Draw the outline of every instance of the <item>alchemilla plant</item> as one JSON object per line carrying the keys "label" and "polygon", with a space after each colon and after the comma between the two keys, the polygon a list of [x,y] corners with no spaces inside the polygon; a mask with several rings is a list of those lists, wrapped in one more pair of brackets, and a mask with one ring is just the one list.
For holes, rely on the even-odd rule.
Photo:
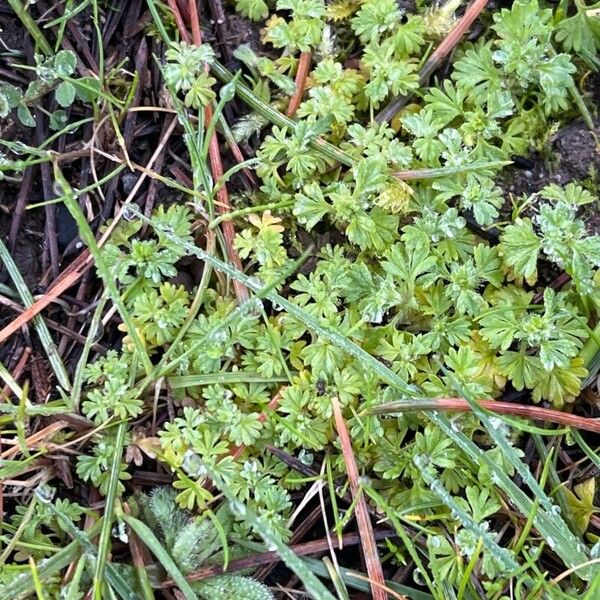
{"label": "alchemilla plant", "polygon": [[[281,293],[314,322],[370,354],[417,398],[467,397],[471,400],[500,398],[509,388],[559,409],[576,399],[588,372],[581,354],[596,307],[600,239],[586,231],[585,208],[597,199],[582,184],[548,185],[530,196],[508,199],[496,176],[512,157],[544,145],[560,116],[571,109],[577,59],[562,50],[553,13],[532,0],[496,12],[487,38],[460,46],[449,78],[440,86],[422,89],[418,76],[422,53],[453,26],[452,11],[433,8],[422,14],[403,14],[393,0],[335,3],[278,0],[272,13],[264,2],[237,2],[242,15],[265,21],[262,41],[283,53],[271,60],[245,47],[237,53],[252,71],[246,82],[258,96],[282,107],[294,90],[291,80],[300,52],[314,55],[305,95],[292,125],[276,124],[265,134],[257,154],[258,191],[236,198],[237,207],[257,206],[256,211],[238,220],[234,246],[254,280]],[[345,473],[332,416],[332,396],[338,400],[347,420],[359,469],[370,476],[376,505],[385,510],[417,513],[427,521],[422,549],[432,577],[458,590],[470,561],[476,561],[485,593],[497,598],[514,572],[481,541],[492,535],[492,522],[505,500],[488,468],[473,469],[468,456],[426,416],[374,417],[368,410],[404,396],[377,372],[299,317],[271,303],[253,302],[238,307],[222,286],[205,289],[191,312],[195,292],[172,283],[176,264],[193,245],[192,211],[175,205],[152,216],[152,236],[139,239],[133,235],[143,224],[133,219],[118,229],[108,250],[138,334],[150,356],[170,356],[161,375],[175,383],[176,416],[160,429],[154,452],[175,473],[175,502],[187,510],[205,509],[214,499],[195,457],[216,472],[232,492],[286,540],[297,475],[264,449],[270,444],[314,467],[324,455],[335,479]],[[123,349],[93,363],[87,370],[88,391],[81,410],[91,419],[136,417],[143,409],[145,397],[130,385],[133,346],[126,341]],[[215,99],[214,83],[201,66],[216,60],[210,48],[173,43],[166,56],[165,77],[175,100],[196,111]],[[452,427],[478,442],[480,451],[514,475],[514,467],[471,414],[452,419]],[[108,468],[109,432],[79,462],[79,475],[101,488]],[[414,94],[415,101],[388,124],[372,118],[393,96]],[[550,287],[536,297],[542,269],[569,274],[572,282],[556,292]],[[245,116],[234,128],[239,140],[267,124],[260,112]],[[305,249],[304,239],[312,239],[315,257],[311,268],[293,275],[295,260]],[[318,139],[335,143],[349,160],[345,165],[318,151]],[[396,172],[436,168],[435,175],[404,182]],[[237,536],[255,536],[243,516],[230,514]],[[519,458],[518,430],[505,427],[506,442]],[[494,226],[501,232],[492,243],[483,233]],[[265,409],[273,397],[279,397],[274,411]],[[527,556],[535,557],[539,549],[528,547]],[[508,549],[515,565],[519,550]],[[325,231],[339,232],[321,242]]]}
{"label": "alchemilla plant", "polygon": [[[234,77],[221,65],[211,46],[178,42],[161,23],[169,46],[158,66],[164,78],[166,110],[175,112],[182,126],[194,183],[187,202],[162,204],[148,217],[136,209],[126,211],[102,249],[100,274],[117,287],[124,322],[122,344],[81,369],[81,402],[75,408],[98,429],[76,461],[76,476],[117,506],[118,519],[140,534],[145,522],[154,532],[150,547],[180,588],[190,574],[268,549],[283,552],[295,526],[295,493],[315,481],[330,494],[329,529],[340,536],[356,508],[347,504],[347,448],[342,447],[333,407],[338,404],[349,432],[364,498],[400,535],[379,548],[383,565],[414,565],[401,593],[417,598],[592,598],[599,538],[586,531],[595,509],[593,483],[563,486],[543,435],[568,433],[515,418],[492,416],[477,404],[513,396],[525,404],[571,412],[594,368],[595,326],[600,305],[600,240],[585,220],[597,202],[595,176],[561,185],[546,180],[529,194],[514,196],[503,183],[502,172],[515,157],[546,149],[554,131],[586,109],[577,82],[587,69],[596,68],[600,34],[596,7],[517,0],[485,15],[486,33],[457,46],[446,78],[428,81],[422,74],[428,55],[453,28],[459,2],[418,2],[415,11],[404,11],[395,0],[235,0],[238,13],[260,24],[263,48],[241,46],[234,52],[244,71]],[[256,157],[244,164],[258,180],[252,190],[232,194],[231,214],[223,210],[222,186],[233,182],[238,166],[214,182],[208,168],[209,140],[215,128],[233,142],[256,144]],[[234,596],[271,600],[273,592],[246,574],[211,574],[185,593],[218,600]],[[79,505],[49,500],[32,515],[48,537],[64,536],[85,512]],[[130,493],[131,463],[157,459],[174,483],[148,494]],[[459,414],[396,411],[382,417],[390,402],[463,398],[472,410]],[[237,93],[249,109],[229,131],[222,108]],[[45,538],[28,530],[25,539],[37,561],[53,560]],[[38,66],[50,69],[46,84],[61,96],[73,68]],[[197,281],[182,283],[181,270],[200,258],[203,267]],[[331,566],[340,599],[352,584]],[[289,563],[310,591],[316,583],[293,559]],[[538,565],[545,559],[561,565],[555,580]],[[289,118],[282,114],[299,91],[303,100]],[[406,98],[389,120],[386,107],[399,95]],[[8,106],[26,106],[7,87]],[[527,465],[538,451],[541,467],[533,474]],[[25,522],[20,512],[9,522],[13,532]],[[579,434],[573,434],[586,453],[596,457]],[[223,223],[233,224],[236,234],[229,239]],[[55,582],[59,594],[75,589]]]}

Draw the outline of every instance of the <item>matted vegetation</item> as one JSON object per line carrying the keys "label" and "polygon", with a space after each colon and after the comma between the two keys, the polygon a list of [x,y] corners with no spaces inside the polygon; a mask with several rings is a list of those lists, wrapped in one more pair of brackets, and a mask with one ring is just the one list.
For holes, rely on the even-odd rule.
{"label": "matted vegetation", "polygon": [[0,598],[187,598],[269,600],[276,598],[441,600],[575,598],[590,600],[600,595],[600,520],[596,518],[600,285],[596,116],[600,37],[600,5],[536,0],[449,2],[378,0],[290,0],[71,2],[1,3],[0,89],[2,202],[0,372],[2,382]]}

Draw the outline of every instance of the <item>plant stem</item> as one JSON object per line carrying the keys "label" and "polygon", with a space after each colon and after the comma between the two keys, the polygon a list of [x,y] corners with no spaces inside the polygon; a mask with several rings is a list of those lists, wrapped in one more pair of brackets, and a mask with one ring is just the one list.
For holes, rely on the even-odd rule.
{"label": "plant stem", "polygon": [[291,97],[286,113],[288,117],[293,118],[302,100],[302,97],[304,92],[312,58],[312,52],[301,52],[298,64],[295,81],[296,87],[295,94]]}
{"label": "plant stem", "polygon": [[345,464],[353,500],[356,500],[355,516],[360,535],[363,554],[371,586],[372,599],[377,600],[387,600],[387,595],[384,590],[385,584],[382,567],[378,554],[374,536],[373,527],[368,512],[365,497],[359,482],[359,473],[346,424],[343,418],[338,398],[332,397],[332,403],[333,413]]}
{"label": "plant stem", "polygon": [[[419,78],[419,82],[421,86],[425,86],[430,76],[438,67],[442,61],[458,43],[462,37],[487,4],[489,0],[474,0],[467,8],[463,16],[454,26],[445,38],[431,55],[421,70]],[[404,106],[408,99],[406,96],[399,96],[394,99],[376,115],[375,119],[379,122],[389,122],[400,109]]]}
{"label": "plant stem", "polygon": [[122,454],[125,440],[125,436],[128,428],[128,422],[122,422],[118,424],[114,445],[114,450],[113,459],[110,472],[110,479],[107,493],[103,520],[98,547],[98,554],[96,558],[96,564],[93,582],[93,595],[94,600],[102,600],[102,596],[104,584],[104,574],[108,557],[115,503],[117,494],[121,467]]}
{"label": "plant stem", "polygon": [[[600,419],[588,418],[556,410],[527,405],[491,400],[479,400],[480,407],[494,413],[512,415],[527,418],[533,420],[546,421],[596,433],[600,433]],[[367,414],[385,414],[418,411],[432,411],[436,410],[452,412],[468,412],[472,409],[468,401],[462,398],[440,398],[438,399],[428,399],[406,400],[379,405],[369,409]]]}
{"label": "plant stem", "polygon": [[26,9],[29,3],[24,4],[21,0],[8,0],[9,5],[34,39],[36,43],[46,56],[50,56],[53,52],[52,48],[35,21]]}
{"label": "plant stem", "polygon": [[[67,391],[71,390],[71,385],[67,371],[59,355],[55,344],[46,324],[40,315],[37,315],[32,318],[34,326],[47,355],[54,372],[60,385]],[[6,267],[18,292],[24,307],[27,309],[34,305],[33,297],[22,275],[4,243],[0,240],[0,260]],[[21,316],[27,312],[26,309]]]}

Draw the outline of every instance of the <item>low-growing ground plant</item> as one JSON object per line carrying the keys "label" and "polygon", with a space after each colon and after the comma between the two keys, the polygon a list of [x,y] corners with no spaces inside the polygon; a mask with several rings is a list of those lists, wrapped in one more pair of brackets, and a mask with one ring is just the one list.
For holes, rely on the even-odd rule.
{"label": "low-growing ground plant", "polygon": [[[282,596],[349,599],[354,588],[374,597],[428,599],[595,598],[600,591],[595,438],[595,384],[599,364],[600,238],[596,233],[597,173],[565,183],[546,178],[515,194],[506,183],[520,156],[549,154],[554,136],[572,121],[592,125],[595,117],[581,82],[595,74],[600,37],[598,8],[580,3],[516,0],[482,10],[479,25],[432,79],[427,64],[433,52],[460,28],[461,2],[418,2],[408,10],[395,0],[237,0],[226,8],[259,25],[261,43],[235,44],[227,68],[216,43],[203,43],[196,3],[148,1],[142,35],[152,42],[151,68],[160,82],[158,106],[138,104],[144,81],[133,65],[96,64],[107,72],[89,74],[73,50],[46,51],[43,32],[25,9],[9,2],[46,57],[35,54],[35,80],[27,86],[0,82],[0,115],[40,129],[43,117],[58,138],[93,124],[92,149],[104,124],[112,126],[112,148],[97,155],[116,163],[86,188],[68,165],[75,152],[7,139],[0,168],[13,181],[26,178],[39,163],[55,185],[44,209],[61,202],[75,225],[98,288],[77,352],[65,357],[52,344],[47,351],[59,385],[41,402],[2,365],[0,375],[13,396],[2,405],[10,448],[0,466],[10,497],[0,536],[0,598],[139,598],[176,597],[271,600]],[[148,167],[139,166],[129,117],[146,110],[167,116],[160,144],[178,127],[182,134],[168,174],[153,154]],[[8,249],[0,240],[0,256],[12,279],[0,289],[9,306],[37,306]],[[126,168],[162,190],[161,202],[143,202],[135,182],[112,211],[113,183]],[[314,553],[329,552],[327,560],[304,559],[302,517],[312,522]],[[257,567],[281,560],[296,579],[272,574],[259,582]],[[100,16],[115,10],[94,1],[88,4],[101,48]],[[62,450],[73,463],[68,475],[49,464]],[[44,320],[35,312],[37,334],[53,342]],[[42,475],[26,486],[21,478],[32,464]],[[346,549],[360,540],[365,566]],[[104,201],[96,215],[88,199],[92,192]],[[35,434],[59,422],[46,439]],[[461,412],[445,413],[451,399]],[[77,110],[90,117],[75,124]]]}

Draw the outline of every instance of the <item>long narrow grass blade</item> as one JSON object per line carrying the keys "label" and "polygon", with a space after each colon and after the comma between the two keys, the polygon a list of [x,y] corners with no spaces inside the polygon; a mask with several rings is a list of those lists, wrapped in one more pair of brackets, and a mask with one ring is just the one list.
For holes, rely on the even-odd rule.
{"label": "long narrow grass blade", "polygon": [[0,345],[2,343],[41,312],[47,306],[78,281],[91,265],[90,257],[88,252],[84,251],[60,276],[60,280],[47,290],[44,296],[37,300],[28,308],[22,313],[15,318],[0,331]]}
{"label": "long narrow grass blade", "polygon": [[104,572],[107,564],[114,511],[119,481],[120,466],[127,428],[127,422],[123,422],[118,425],[114,443],[114,451],[113,460],[111,465],[110,476],[104,511],[104,519],[99,541],[93,584],[93,596],[94,600],[101,600],[104,583]]}
{"label": "long narrow grass blade", "polygon": [[80,585],[81,579],[83,575],[86,564],[86,562],[84,559],[80,559],[77,563],[75,573],[72,578],[68,585],[68,594],[63,600],[80,600],[81,596]]}
{"label": "long narrow grass blade", "polygon": [[167,42],[169,42],[170,38],[164,25],[163,20],[160,16],[158,10],[155,0],[147,0],[147,4],[156,26],[163,39]]}
{"label": "long narrow grass blade", "polygon": [[350,600],[350,599],[346,585],[341,576],[337,568],[333,563],[329,557],[324,557],[323,562],[328,570],[329,576],[337,594],[339,600]]}
{"label": "long narrow grass blade", "polygon": [[29,558],[29,564],[34,584],[34,587],[38,600],[46,600],[42,585],[34,558],[31,555]]}
{"label": "long narrow grass blade", "polygon": [[519,566],[512,552],[505,548],[499,546],[495,540],[492,533],[487,532],[472,519],[460,506],[448,491],[444,487],[440,480],[431,473],[428,457],[422,455],[418,455],[414,457],[414,462],[423,478],[430,488],[460,521],[463,527],[474,534],[476,538],[482,540],[485,547],[490,551],[497,561],[501,563],[507,574],[518,570]]}
{"label": "long narrow grass blade", "polygon": [[533,434],[531,437],[540,458],[545,467],[549,484],[549,489],[552,490],[552,494],[561,512],[563,518],[569,527],[571,531],[577,531],[576,518],[566,496],[565,488],[562,484],[556,466],[556,457],[560,448],[557,445],[557,451],[552,456],[552,451],[548,452],[542,438],[538,435]]}
{"label": "long narrow grass blade", "polygon": [[103,311],[107,301],[106,291],[100,299],[94,312],[86,339],[79,359],[77,365],[74,377],[71,398],[72,410],[77,411],[79,406],[84,374],[84,369],[87,364],[90,351],[98,331]]}
{"label": "long narrow grass blade", "polygon": [[10,389],[17,398],[22,398],[24,395],[24,391],[21,387],[13,377],[6,367],[0,362],[0,378]]}
{"label": "long narrow grass blade", "polygon": [[[52,401],[44,405],[34,404],[27,404],[27,410],[28,416],[45,416],[60,415],[69,412],[69,407],[65,405],[62,401]],[[16,415],[19,407],[14,404],[0,403],[0,414]]]}
{"label": "long narrow grass blade", "polygon": [[22,0],[7,0],[12,9],[28,31],[44,54],[48,55],[52,55],[52,48],[35,21],[27,11],[28,3],[23,3]]}
{"label": "long narrow grass blade", "polygon": [[[32,321],[59,383],[66,391],[70,390],[71,386],[66,369],[58,353],[57,348],[45,323],[40,315],[33,316]],[[34,304],[33,298],[17,266],[4,243],[0,239],[0,259],[6,267],[18,292],[24,307],[27,309]]]}
{"label": "long narrow grass blade", "polygon": [[238,372],[222,372],[206,374],[173,376],[167,378],[170,389],[177,389],[198,386],[219,384],[250,383],[284,383],[288,381],[288,377],[265,377],[256,373],[242,371]]}
{"label": "long narrow grass blade", "polygon": [[140,539],[156,557],[176,583],[186,600],[197,600],[197,596],[171,557],[151,530],[141,521],[123,513],[122,518],[127,523]]}
{"label": "long narrow grass blade", "polygon": [[114,278],[107,264],[90,227],[78,204],[75,200],[75,195],[70,185],[63,175],[56,162],[54,168],[54,175],[62,190],[64,203],[77,224],[81,239],[85,243],[94,259],[95,266],[100,274],[113,302],[125,324],[134,346],[147,374],[152,371],[152,364],[142,341],[130,315],[125,306],[118,289]]}
{"label": "long narrow grass blade", "polygon": [[4,564],[16,546],[24,531],[30,523],[33,514],[37,503],[37,497],[34,496],[31,501],[17,529],[13,534],[7,546],[0,556],[0,565],[4,565]]}

